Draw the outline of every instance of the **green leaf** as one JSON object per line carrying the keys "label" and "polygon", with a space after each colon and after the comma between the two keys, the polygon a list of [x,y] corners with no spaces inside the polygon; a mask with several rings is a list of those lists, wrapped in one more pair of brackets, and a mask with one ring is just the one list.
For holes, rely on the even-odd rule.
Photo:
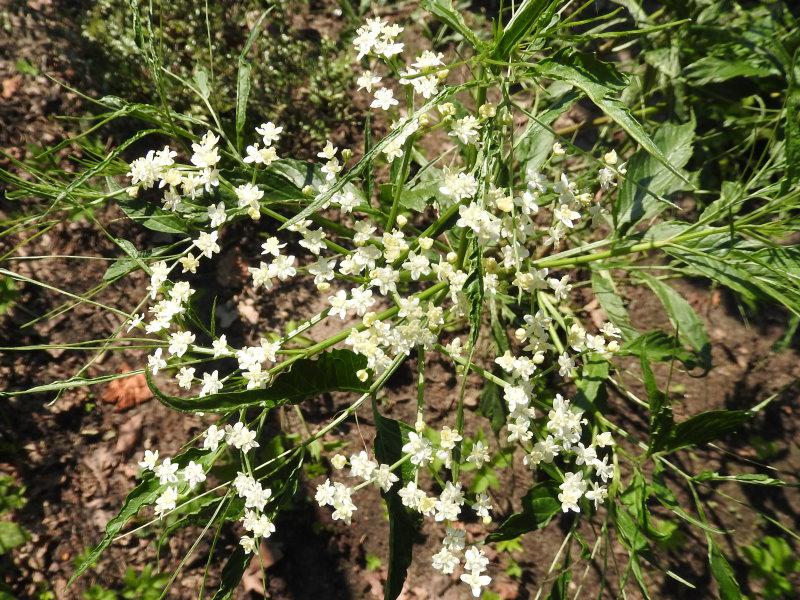
{"label": "green leaf", "polygon": [[[136,515],[142,507],[153,503],[167,486],[161,485],[152,471],[146,471],[140,484],[127,495],[122,507],[116,516],[107,523],[103,539],[89,552],[85,555],[70,578],[68,584],[70,585],[95,563],[104,550],[109,546],[128,521]],[[198,448],[190,448],[173,458],[173,462],[183,466],[192,460],[206,467],[210,465],[215,455]]]}
{"label": "green leaf", "polygon": [[569,600],[570,596],[569,591],[569,584],[571,580],[572,573],[572,569],[568,567],[556,578],[546,600]]}
{"label": "green leaf", "polygon": [[424,211],[428,203],[427,201],[440,195],[439,189],[442,184],[441,178],[437,177],[436,178],[422,179],[410,188],[404,188],[401,192],[399,198],[399,203],[401,207],[419,212]]}
{"label": "green leaf", "polygon": [[290,403],[294,404],[323,393],[334,391],[367,392],[370,385],[359,380],[356,374],[359,370],[366,368],[366,357],[356,354],[349,350],[338,349],[328,352],[322,353],[315,359],[305,358],[295,361],[288,370],[280,373],[267,388],[213,394],[200,398],[183,398],[164,394],[154,383],[148,370],[147,381],[151,391],[160,401],[172,409],[184,412],[229,412],[256,405],[270,408]]}
{"label": "green leaf", "polygon": [[84,556],[69,580],[68,585],[70,585],[95,563],[104,550],[109,546],[115,537],[129,520],[137,514],[142,507],[154,503],[162,491],[162,487],[152,473],[148,472],[142,482],[128,494],[122,507],[116,516],[107,523],[104,536],[100,543]]}
{"label": "green leaf", "polygon": [[522,511],[512,515],[502,523],[499,528],[487,536],[486,541],[488,543],[513,539],[525,533],[545,527],[555,515],[561,511],[561,504],[557,497],[558,491],[558,485],[553,481],[535,484],[531,489],[522,499]]}
{"label": "green leaf", "polygon": [[687,369],[694,369],[698,364],[697,359],[694,354],[682,347],[676,336],[670,336],[661,330],[656,330],[639,335],[622,345],[618,354],[623,355],[644,356],[651,362],[662,362],[676,359],[683,363]]}
{"label": "green leaf", "polygon": [[212,600],[229,600],[240,583],[243,575],[251,560],[251,556],[245,552],[241,546],[238,545],[225,564],[222,570],[220,587],[219,587]]}
{"label": "green leaf", "polygon": [[469,312],[470,329],[469,342],[469,347],[473,348],[477,340],[480,330],[484,296],[483,279],[483,256],[481,247],[476,237],[473,235],[471,241],[471,269],[464,285],[464,292],[470,305]]}
{"label": "green leaf", "polygon": [[497,60],[507,60],[519,43],[525,36],[530,34],[529,40],[535,38],[537,29],[548,22],[559,2],[551,0],[524,0],[514,13],[511,19],[503,29],[502,34],[496,43],[491,57]]}
{"label": "green leaf", "polygon": [[28,537],[27,532],[19,525],[13,522],[7,521],[0,521],[0,556],[19,546],[23,545],[27,541]]}
{"label": "green leaf", "polygon": [[676,330],[681,341],[689,346],[697,353],[706,369],[711,368],[711,351],[709,339],[702,321],[688,302],[674,289],[661,281],[646,273],[638,273],[639,278],[643,279],[663,304],[672,325]]}
{"label": "green leaf", "polygon": [[182,217],[174,213],[166,211],[151,202],[147,202],[141,199],[127,199],[120,197],[118,200],[118,204],[125,214],[134,221],[147,228],[153,231],[175,234],[178,233],[187,233],[189,230],[186,217]]}
{"label": "green leaf", "polygon": [[709,562],[714,579],[716,580],[721,600],[739,600],[743,598],[739,585],[735,578],[734,571],[722,552],[709,536],[708,539]]}
{"label": "green leaf", "polygon": [[667,395],[658,388],[649,362],[644,352],[640,358],[641,367],[649,403],[649,442],[648,453],[657,452],[666,445],[672,432],[674,422],[671,404]]}
{"label": "green leaf", "polygon": [[250,63],[244,60],[240,60],[237,75],[236,102],[235,129],[238,149],[242,147],[242,134],[246,122],[247,112],[247,106],[251,85],[251,68]]}
{"label": "green leaf", "polygon": [[785,194],[793,188],[794,183],[800,179],[800,89],[797,82],[792,78],[792,88],[786,102],[784,130],[785,140],[786,168],[786,176],[781,185],[781,192]]}
{"label": "green leaf", "polygon": [[578,392],[575,397],[575,404],[585,411],[593,411],[597,409],[595,405],[599,400],[603,386],[609,375],[609,362],[600,355],[596,353],[591,353],[585,356],[580,378],[576,381],[576,385]]}
{"label": "green leaf", "polygon": [[453,6],[452,0],[423,0],[421,4],[424,9],[435,16],[440,20],[445,23],[453,30],[459,33],[476,49],[481,49],[483,44],[472,29],[466,25],[460,11]]}
{"label": "green leaf", "polygon": [[210,96],[211,92],[208,72],[203,68],[198,68],[194,73],[193,78],[198,91],[202,98],[207,100]]}
{"label": "green leaf", "polygon": [[522,173],[526,174],[532,171],[538,171],[547,158],[552,152],[552,147],[555,140],[555,135],[550,128],[552,122],[571,107],[580,97],[580,93],[571,89],[553,99],[546,110],[530,119],[527,129],[523,132],[515,143],[513,151],[514,160],[519,163]]}
{"label": "green leaf", "polygon": [[676,425],[673,430],[673,434],[664,450],[670,452],[684,447],[695,446],[717,440],[735,431],[753,415],[750,411],[740,410],[713,410],[700,413]]}
{"label": "green leaf", "polygon": [[659,198],[685,188],[685,176],[674,173],[676,169],[681,169],[686,165],[692,154],[695,123],[690,122],[680,125],[666,123],[661,125],[654,135],[653,142],[667,162],[673,168],[667,168],[661,160],[646,152],[640,150],[631,157],[627,164],[627,172],[625,179],[620,187],[618,200],[614,208],[616,220],[617,235],[621,236],[631,227],[640,221],[652,219],[669,205]]}
{"label": "green leaf", "polygon": [[246,120],[246,116],[248,99],[251,87],[251,66],[247,59],[247,54],[261,31],[261,24],[271,9],[268,9],[262,13],[254,25],[238,58],[237,88],[236,101],[235,128],[237,145],[240,150],[242,146],[242,134]]}
{"label": "green leaf", "polygon": [[[508,412],[507,406],[502,397],[500,386],[494,382],[489,380],[485,380],[482,387],[479,398],[478,412],[489,420],[493,432],[497,434],[500,430],[505,425]],[[501,376],[503,373],[496,369],[494,375]]]}
{"label": "green leaf", "polygon": [[750,474],[746,473],[730,475],[722,475],[716,472],[704,471],[692,478],[695,482],[712,482],[716,481],[729,482],[736,482],[751,485],[765,486],[784,487],[789,484],[781,480],[773,478],[763,474]]}
{"label": "green leaf", "polygon": [[[384,590],[384,600],[393,600],[399,596],[402,590],[412,558],[414,534],[419,524],[419,517],[404,506],[398,494],[398,489],[414,479],[415,474],[413,465],[407,460],[401,468],[398,482],[387,492],[382,493],[389,514],[389,559],[387,581]],[[381,416],[377,409],[377,404],[373,396],[372,405],[376,431],[374,446],[376,458],[383,464],[394,464],[403,457],[402,447],[408,440],[408,433],[414,429],[403,422]]]}
{"label": "green leaf", "polygon": [[612,278],[608,270],[592,271],[591,278],[592,290],[600,305],[610,320],[621,332],[624,340],[629,340],[638,336],[637,330],[632,326],[629,316]]}
{"label": "green leaf", "polygon": [[618,99],[619,93],[627,84],[628,80],[611,65],[598,60],[593,54],[567,49],[561,49],[550,58],[541,61],[533,67],[542,76],[566,82],[582,90],[590,99],[648,152],[683,181],[684,176],[670,164],[667,158],[645,131],[642,126],[631,114],[628,108]]}

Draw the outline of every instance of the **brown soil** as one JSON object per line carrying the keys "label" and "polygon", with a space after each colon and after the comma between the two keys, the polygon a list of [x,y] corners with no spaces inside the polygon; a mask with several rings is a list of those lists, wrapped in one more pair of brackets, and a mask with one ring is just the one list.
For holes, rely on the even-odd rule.
{"label": "brown soil", "polygon": [[[58,598],[78,598],[94,582],[118,588],[127,567],[140,569],[157,561],[152,538],[133,535],[110,547],[92,572],[68,590],[64,589],[77,557],[100,538],[105,525],[135,483],[136,459],[146,447],[172,453],[201,429],[203,420],[174,413],[132,391],[106,386],[67,389],[54,401],[54,393],[0,398],[0,470],[26,486],[27,505],[13,517],[33,535],[12,557],[0,556],[0,575],[19,598],[37,598],[36,593],[50,588]],[[677,419],[711,408],[748,408],[777,393],[771,405],[738,435],[713,447],[678,455],[676,462],[684,471],[765,472],[763,461],[791,480],[800,469],[797,423],[799,365],[796,351],[772,349],[785,330],[785,315],[769,306],[744,320],[729,295],[688,280],[673,283],[703,316],[713,343],[713,370],[701,377],[675,371],[670,386]],[[313,503],[314,477],[300,488],[293,508],[280,516],[277,532],[262,549],[269,597],[282,600],[314,598],[337,599],[380,598],[386,566],[368,568],[367,556],[387,557],[388,526],[380,499],[374,491],[362,491],[357,498],[358,511],[350,528],[335,522]],[[0,147],[16,158],[31,156],[25,145],[52,143],[66,133],[64,123],[53,120],[55,114],[79,114],[78,97],[42,76],[20,75],[14,65],[22,57],[44,72],[86,83],[74,58],[77,41],[64,5],[43,1],[23,3],[0,0],[0,25],[15,35],[0,35]],[[0,319],[0,346],[18,346],[105,338],[117,331],[121,320],[86,305],[22,326],[64,303],[65,297],[28,285],[22,287],[14,311]],[[541,585],[549,589],[548,567],[561,542],[567,518],[523,539],[521,551],[491,556],[492,588],[504,598],[534,598]],[[272,296],[238,295],[240,258],[232,247],[215,273],[224,310],[263,331],[277,326],[299,306],[310,312],[318,299],[310,290],[295,290],[292,307],[275,303]],[[53,350],[0,353],[0,384],[4,390],[26,388],[74,376],[93,354]],[[697,591],[689,590],[652,568],[645,571],[661,598],[714,597],[703,536],[687,529],[684,543],[663,564],[697,585]],[[453,577],[436,574],[429,565],[443,528],[426,523],[421,532],[404,599],[467,599],[469,591]],[[15,254],[33,256],[42,254],[114,256],[114,246],[88,222],[60,224]],[[107,265],[103,261],[13,260],[6,267],[74,293],[83,293],[100,280]],[[763,534],[766,525],[751,512],[718,499],[708,518],[720,529],[730,530],[724,549],[740,580],[746,583],[746,567],[737,545]],[[449,364],[434,358],[425,364],[431,427],[450,423],[458,383]],[[794,492],[729,485],[716,487],[788,524],[797,524],[800,502]],[[414,422],[416,361],[410,360],[393,379],[381,406],[385,415]],[[508,498],[519,498],[530,485],[530,474],[518,460],[491,492],[500,519],[514,509]],[[176,580],[169,598],[197,598],[210,546],[205,538]],[[604,582],[602,564],[597,560],[575,569],[574,591],[581,582],[586,596],[617,597],[615,567]],[[670,327],[652,295],[630,288],[629,308],[635,325],[643,329]],[[365,407],[356,423],[345,424],[326,440],[345,442],[348,452],[373,443],[372,413]],[[646,413],[617,392],[607,399],[610,418],[631,431],[646,431]],[[141,351],[100,354],[86,375],[96,376],[139,367],[144,361]],[[142,277],[133,277],[96,297],[97,301],[128,309],[146,286]],[[161,551],[159,565],[169,573],[194,542],[200,530],[188,529],[173,536]],[[305,421],[314,429],[343,406],[347,399],[334,397],[303,405]],[[467,387],[468,431],[490,430],[476,412],[479,382],[471,378]],[[261,578],[254,568],[236,595],[240,598],[263,597]],[[642,395],[634,364],[622,360],[620,378]],[[238,541],[235,530],[226,527],[216,547],[232,550]],[[281,419],[287,431],[300,431],[297,417],[288,410]],[[144,248],[149,234],[125,230],[125,237]],[[212,565],[205,589],[214,590],[221,565]],[[512,557],[523,569],[518,579],[504,573]],[[467,531],[479,540],[486,528],[476,522],[467,524]],[[102,223],[113,222],[117,215],[112,207],[96,215]],[[244,342],[244,330],[233,326],[228,337]],[[585,317],[598,315],[587,292]],[[611,558],[624,568],[626,557],[619,547]],[[257,243],[246,230],[236,247]],[[3,254],[22,238],[0,242]],[[669,373],[659,364],[655,374],[662,383]],[[131,406],[121,411],[115,401],[122,395]],[[591,545],[595,537],[588,525],[581,530]],[[634,584],[628,583],[627,597],[638,597]],[[711,498],[710,488],[699,488],[704,499]],[[686,500],[686,493],[675,480],[675,490]],[[3,202],[2,216],[7,218],[11,206]]]}

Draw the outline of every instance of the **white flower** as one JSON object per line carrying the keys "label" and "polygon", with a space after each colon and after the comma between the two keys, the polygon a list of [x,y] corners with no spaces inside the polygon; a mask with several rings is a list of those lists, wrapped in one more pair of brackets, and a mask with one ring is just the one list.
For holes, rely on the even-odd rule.
{"label": "white flower", "polygon": [[190,491],[200,483],[206,480],[206,476],[201,465],[192,461],[190,461],[183,470],[183,479],[188,483]]}
{"label": "white flower", "polygon": [[274,147],[269,147],[261,148],[258,144],[246,146],[246,152],[247,156],[243,159],[245,163],[263,164],[263,165],[268,166],[277,159],[277,153]]}
{"label": "white flower", "polygon": [[248,270],[253,279],[253,285],[255,289],[263,287],[269,292],[274,286],[272,279],[270,265],[262,261],[261,261],[258,267],[248,267]]}
{"label": "white flower", "polygon": [[257,543],[256,543],[255,539],[249,536],[242,536],[240,539],[240,544],[244,550],[246,554],[251,554],[255,552],[257,547]]}
{"label": "white flower", "polygon": [[315,255],[319,255],[321,251],[325,248],[325,233],[321,228],[316,230],[309,230],[303,234],[303,238],[298,244],[306,248]]}
{"label": "white flower", "polygon": [[259,201],[264,197],[264,192],[254,185],[249,183],[238,186],[235,190],[239,208],[255,208],[257,211],[259,207]]}
{"label": "white flower", "polygon": [[201,169],[212,168],[219,162],[220,158],[216,145],[219,141],[219,137],[209,131],[201,138],[200,143],[192,143],[193,154],[190,161],[196,166]]}
{"label": "white flower", "polygon": [[356,79],[357,89],[361,90],[362,88],[368,92],[372,91],[373,86],[377,85],[381,81],[382,77],[373,74],[370,70],[365,71]]}
{"label": "white flower", "polygon": [[391,88],[380,88],[375,91],[373,100],[369,107],[374,108],[379,108],[383,110],[389,110],[391,107],[400,104],[394,97]]}
{"label": "white flower", "polygon": [[180,388],[186,389],[190,389],[194,378],[195,368],[193,367],[182,367],[179,371],[177,378],[178,384]]}
{"label": "white flower", "polygon": [[218,392],[222,389],[223,385],[219,380],[219,375],[217,369],[211,373],[203,373],[203,384],[199,396],[203,397],[209,394],[214,394]]}
{"label": "white flower", "polygon": [[397,492],[403,505],[413,510],[419,510],[420,504],[426,497],[426,495],[424,491],[418,488],[417,484],[413,481],[410,481]]}
{"label": "white flower", "polygon": [[416,59],[412,64],[412,67],[419,70],[423,70],[444,65],[442,59],[445,55],[441,52],[435,53],[429,50],[425,50]]}
{"label": "white flower", "polygon": [[335,295],[329,297],[328,300],[331,306],[329,313],[332,316],[337,316],[342,320],[346,319],[348,304],[347,293],[343,290],[338,290]]}
{"label": "white flower", "polygon": [[586,483],[583,479],[583,475],[580,471],[573,473],[565,473],[564,477],[564,481],[559,487],[561,491],[558,495],[558,499],[562,504],[562,511],[566,513],[570,510],[576,512],[580,512],[578,502],[586,490]]}
{"label": "white flower", "polygon": [[484,464],[489,462],[491,459],[488,448],[482,441],[479,440],[474,443],[470,453],[467,458],[467,461],[476,465],[476,467],[481,468]]}
{"label": "white flower", "polygon": [[193,243],[200,251],[202,255],[208,258],[212,258],[213,254],[220,252],[220,247],[217,242],[219,232],[215,231],[210,233],[206,232],[201,232],[198,237]]}
{"label": "white flower", "polygon": [[568,228],[574,228],[574,221],[580,219],[581,214],[575,211],[567,204],[563,203],[558,206],[554,211],[555,218]]}
{"label": "white flower", "polygon": [[595,445],[598,447],[606,447],[614,445],[614,441],[611,432],[606,431],[598,434],[595,440]]}
{"label": "white flower", "polygon": [[178,331],[170,334],[168,352],[178,357],[182,356],[188,349],[189,345],[193,344],[195,340],[195,335],[189,331]]}
{"label": "white flower", "polygon": [[478,139],[478,130],[480,126],[478,119],[471,115],[469,115],[461,119],[453,121],[451,131],[449,135],[457,138],[464,144],[474,144]]}
{"label": "white flower", "polygon": [[478,188],[478,184],[476,180],[472,175],[461,172],[453,172],[444,169],[444,180],[443,184],[439,189],[440,192],[456,201],[460,201],[464,199],[474,196]]}
{"label": "white flower", "polygon": [[402,452],[410,454],[410,460],[414,465],[421,466],[427,465],[433,459],[433,451],[431,443],[427,439],[415,432],[409,432],[409,440],[402,448]]}
{"label": "white flower", "polygon": [[474,546],[472,546],[465,551],[465,556],[464,569],[468,571],[480,573],[486,570],[489,563],[489,561],[481,549]]}
{"label": "white flower", "polygon": [[420,276],[427,276],[430,272],[430,260],[423,254],[417,254],[414,252],[410,252],[406,261],[402,265],[403,268],[409,271],[411,278],[415,281],[419,280]]}
{"label": "white flower", "polygon": [[444,574],[452,574],[460,562],[457,554],[444,546],[441,550],[432,557],[432,566],[438,571]]}
{"label": "white flower", "polygon": [[169,486],[164,491],[157,499],[154,506],[156,513],[159,517],[170,511],[175,510],[178,496],[177,488],[173,486]]}
{"label": "white flower", "polygon": [[366,452],[362,450],[360,453],[351,455],[349,462],[350,462],[351,468],[350,475],[353,477],[358,477],[367,480],[371,478],[374,471],[378,466],[376,462],[371,460]]}
{"label": "white flower", "polygon": [[347,464],[347,460],[345,456],[338,453],[332,457],[330,461],[332,466],[337,470],[341,470]]}
{"label": "white flower", "polygon": [[161,368],[165,368],[167,365],[166,361],[162,357],[162,348],[157,348],[152,355],[148,355],[148,367],[151,371],[153,375],[156,375]]}
{"label": "white flower", "polygon": [[476,500],[472,507],[476,514],[483,519],[484,523],[489,523],[491,520],[490,512],[492,507],[490,497],[486,492],[482,492],[476,495]]}
{"label": "white flower", "polygon": [[156,477],[158,477],[160,484],[175,483],[178,481],[177,473],[179,466],[171,461],[172,460],[168,457],[162,461],[162,463],[154,468],[154,473]]}
{"label": "white flower", "polygon": [[254,130],[262,136],[262,140],[265,146],[270,146],[279,139],[280,135],[283,131],[283,127],[280,127],[271,122],[266,122]]}
{"label": "white flower", "polygon": [[372,477],[375,483],[385,492],[389,490],[393,484],[399,480],[398,476],[391,472],[389,464],[380,464],[373,472]]}
{"label": "white flower", "polygon": [[608,458],[607,456],[600,460],[596,460],[593,464],[597,474],[603,481],[603,482],[607,482],[613,478],[614,474],[614,465],[607,462]]}
{"label": "white flower", "polygon": [[471,589],[473,596],[476,598],[480,597],[481,593],[483,587],[488,586],[491,582],[491,577],[473,572],[465,573],[460,576],[460,580],[468,585]]}
{"label": "white flower", "polygon": [[567,282],[569,282],[569,275],[565,275],[560,279],[550,278],[546,281],[553,291],[556,299],[559,302],[566,299],[573,286]]}
{"label": "white flower", "polygon": [[334,501],[335,489],[328,478],[326,481],[317,485],[315,497],[316,502],[321,506],[332,505]]}
{"label": "white flower", "polygon": [[226,439],[227,443],[245,453],[254,448],[259,447],[259,443],[255,439],[257,435],[257,431],[248,429],[243,422],[237,422],[232,426],[228,425],[226,428]]}
{"label": "white flower", "polygon": [[281,249],[285,247],[287,243],[280,243],[280,240],[276,237],[272,236],[267,239],[262,245],[262,254],[271,254],[276,257],[281,254]]}
{"label": "white flower", "polygon": [[226,335],[224,334],[212,342],[213,358],[218,358],[222,356],[225,356],[230,354],[227,343]]}
{"label": "white flower", "polygon": [[207,210],[210,221],[210,226],[214,228],[218,227],[225,222],[227,217],[224,202],[220,202],[216,205],[211,205]]}
{"label": "white flower", "polygon": [[211,424],[204,434],[203,449],[207,450],[216,451],[220,442],[225,438],[225,430],[216,426],[217,425]]}
{"label": "white flower", "polygon": [[188,272],[192,273],[196,273],[197,269],[199,265],[199,259],[190,252],[185,256],[178,260],[181,264],[184,273]]}
{"label": "white flower", "polygon": [[594,502],[595,509],[599,508],[599,505],[603,503],[608,496],[607,489],[603,486],[601,486],[595,482],[592,482],[592,489],[585,492],[585,497],[590,500]]}
{"label": "white flower", "polygon": [[154,469],[159,457],[159,451],[157,450],[155,451],[145,450],[143,460],[138,462],[139,467],[146,470],[154,470]]}

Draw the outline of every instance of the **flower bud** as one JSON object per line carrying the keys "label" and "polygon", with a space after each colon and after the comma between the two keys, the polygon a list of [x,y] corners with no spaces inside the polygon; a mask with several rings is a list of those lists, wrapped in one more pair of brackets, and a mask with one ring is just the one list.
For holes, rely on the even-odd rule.
{"label": "flower bud", "polygon": [[479,111],[478,111],[480,118],[484,119],[488,119],[494,117],[497,112],[497,108],[494,104],[487,102],[479,107]]}
{"label": "flower bud", "polygon": [[491,257],[486,257],[483,262],[484,270],[488,273],[492,273],[496,272],[497,268],[497,262],[495,258]]}
{"label": "flower bud", "polygon": [[439,112],[443,118],[446,118],[454,115],[456,111],[454,104],[450,102],[446,102],[438,106]]}
{"label": "flower bud", "polygon": [[302,188],[302,193],[307,196],[311,196],[315,195],[315,191],[312,185],[307,185]]}
{"label": "flower bud", "polygon": [[428,113],[423,113],[418,119],[418,123],[420,127],[427,127],[430,123],[430,117]]}
{"label": "flower bud", "polygon": [[349,161],[352,158],[353,152],[351,149],[347,148],[344,148],[341,153],[344,164],[345,163]]}
{"label": "flower bud", "polygon": [[455,263],[457,260],[458,256],[456,252],[452,251],[450,251],[446,256],[446,258],[447,262],[451,263]]}
{"label": "flower bud", "polygon": [[346,465],[347,461],[346,457],[338,453],[331,458],[331,464],[335,469],[340,470]]}
{"label": "flower bud", "polygon": [[368,370],[362,369],[356,372],[356,374],[358,379],[362,382],[366,382],[369,376]]}
{"label": "flower bud", "polygon": [[326,281],[321,282],[317,284],[317,289],[321,292],[325,292],[329,291],[331,287],[330,283]]}
{"label": "flower bud", "polygon": [[137,185],[135,186],[129,186],[126,190],[126,191],[129,196],[129,197],[134,198],[138,196],[139,190],[139,186]]}
{"label": "flower bud", "polygon": [[371,327],[376,321],[376,313],[372,311],[368,311],[370,312],[365,313],[362,319],[362,322],[365,327]]}
{"label": "flower bud", "polygon": [[405,226],[407,224],[408,220],[403,214],[397,216],[396,221],[397,225],[401,228]]}
{"label": "flower bud", "polygon": [[424,249],[425,250],[429,250],[432,246],[434,241],[432,238],[426,237],[420,237],[418,241],[419,243],[420,248]]}

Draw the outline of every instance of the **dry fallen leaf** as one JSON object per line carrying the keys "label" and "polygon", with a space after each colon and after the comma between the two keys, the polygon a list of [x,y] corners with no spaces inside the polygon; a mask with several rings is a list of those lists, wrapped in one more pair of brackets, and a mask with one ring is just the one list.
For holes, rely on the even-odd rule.
{"label": "dry fallen leaf", "polygon": [[127,455],[138,443],[142,429],[144,414],[138,414],[126,420],[120,427],[118,436],[114,451],[117,454]]}
{"label": "dry fallen leaf", "polygon": [[101,396],[103,402],[115,404],[117,412],[125,410],[148,400],[153,397],[143,373],[138,374],[114,380],[109,383],[104,390]]}
{"label": "dry fallen leaf", "polygon": [[15,74],[15,76],[2,80],[2,97],[6,99],[10,99],[15,95],[19,88],[21,84],[22,80],[21,76]]}

